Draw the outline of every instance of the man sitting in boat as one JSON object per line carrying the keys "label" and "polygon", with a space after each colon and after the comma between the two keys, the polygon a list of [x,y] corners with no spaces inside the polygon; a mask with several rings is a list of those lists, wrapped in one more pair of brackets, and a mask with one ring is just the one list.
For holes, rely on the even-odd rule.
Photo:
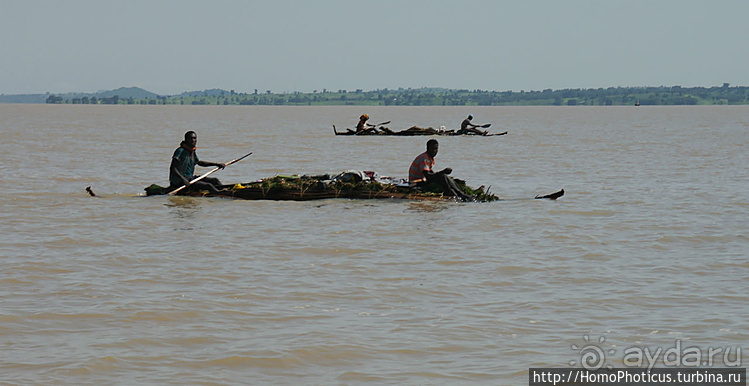
{"label": "man sitting in boat", "polygon": [[180,147],[176,149],[173,155],[170,167],[170,186],[168,190],[171,191],[184,185],[193,190],[207,190],[213,193],[219,192],[216,186],[222,185],[217,178],[207,177],[190,185],[190,181],[198,177],[194,175],[195,165],[206,167],[215,167],[224,168],[225,164],[199,160],[196,153],[197,135],[194,131],[187,131],[184,136],[184,141],[181,142]]}
{"label": "man sitting in boat", "polygon": [[468,115],[468,117],[462,121],[461,126],[461,132],[465,133],[467,132],[471,132],[480,135],[485,135],[489,132],[487,131],[482,131],[476,128],[480,127],[482,126],[472,124],[471,121],[474,117],[472,115]]}
{"label": "man sitting in boat", "polygon": [[377,130],[375,125],[372,125],[368,123],[369,118],[369,114],[364,114],[360,116],[360,119],[356,126],[356,135],[367,134],[377,134]]}
{"label": "man sitting in boat", "polygon": [[436,185],[441,188],[443,195],[457,197],[464,201],[472,201],[474,198],[464,193],[450,176],[452,169],[448,167],[438,172],[433,172],[433,167],[435,163],[435,158],[438,152],[439,144],[436,139],[427,140],[426,151],[415,158],[409,169],[409,184],[426,190],[430,190]]}

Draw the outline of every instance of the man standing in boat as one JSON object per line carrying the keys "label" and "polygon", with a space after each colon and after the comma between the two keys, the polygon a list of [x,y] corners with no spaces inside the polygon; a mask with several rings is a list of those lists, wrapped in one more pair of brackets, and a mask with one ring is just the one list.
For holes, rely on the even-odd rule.
{"label": "man standing in boat", "polygon": [[468,115],[468,117],[462,121],[461,126],[461,132],[472,132],[479,135],[485,135],[489,132],[487,131],[482,131],[476,128],[480,127],[482,126],[472,124],[471,120],[473,119],[473,115]]}
{"label": "man standing in boat", "polygon": [[215,167],[224,168],[225,164],[199,160],[196,153],[197,135],[194,131],[189,131],[184,134],[184,139],[174,153],[171,161],[169,178],[170,182],[169,192],[184,185],[195,190],[207,190],[213,193],[219,192],[216,186],[222,185],[217,178],[207,177],[190,185],[190,181],[198,177],[194,175],[195,165],[206,167]]}
{"label": "man standing in boat", "polygon": [[430,185],[437,185],[442,189],[442,193],[448,196],[458,197],[463,201],[472,201],[474,198],[464,193],[450,176],[452,169],[448,167],[438,172],[433,172],[433,167],[435,163],[435,158],[438,152],[439,144],[436,139],[427,140],[426,151],[415,158],[409,169],[409,184],[429,191]]}

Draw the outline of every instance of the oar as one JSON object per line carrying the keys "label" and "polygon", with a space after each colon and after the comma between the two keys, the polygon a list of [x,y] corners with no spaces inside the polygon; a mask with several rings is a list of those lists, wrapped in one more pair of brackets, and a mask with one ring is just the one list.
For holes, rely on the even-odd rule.
{"label": "oar", "polygon": [[392,121],[386,121],[381,123],[380,123],[370,127],[364,130],[355,132],[355,135],[368,135],[367,132],[368,134],[370,130],[374,130],[374,134],[378,134],[377,130],[375,129],[378,127],[387,124],[388,124]]}
{"label": "oar", "polygon": [[[189,185],[191,185],[196,182],[201,180],[211,174],[222,168],[217,166],[215,169],[211,170],[200,176],[190,181],[188,185],[184,185],[168,193],[168,195],[173,195],[185,188]],[[241,157],[233,160],[232,160],[224,164],[224,167],[228,166],[241,160],[247,157],[253,153],[251,152]]]}
{"label": "oar", "polygon": [[[473,127],[487,128],[491,126],[491,123],[489,123],[485,124],[476,126]],[[484,131],[482,135],[486,136],[490,135],[488,133],[488,131]]]}

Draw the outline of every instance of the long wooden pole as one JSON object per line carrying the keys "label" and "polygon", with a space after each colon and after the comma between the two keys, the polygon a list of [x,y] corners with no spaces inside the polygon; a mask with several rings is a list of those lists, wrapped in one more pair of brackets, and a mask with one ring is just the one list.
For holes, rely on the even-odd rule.
{"label": "long wooden pole", "polygon": [[[199,181],[222,168],[217,167],[190,181],[188,185],[184,185],[168,193],[168,195],[173,195],[196,182]],[[251,155],[253,153],[251,152],[239,158],[230,161],[225,164],[224,167],[228,166],[241,160]]]}

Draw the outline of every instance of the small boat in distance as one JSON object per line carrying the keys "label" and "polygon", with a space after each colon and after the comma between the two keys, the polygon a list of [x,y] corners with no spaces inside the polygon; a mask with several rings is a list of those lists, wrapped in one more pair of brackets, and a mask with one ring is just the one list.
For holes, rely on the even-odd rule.
{"label": "small boat in distance", "polygon": [[505,135],[509,132],[505,131],[500,133],[477,134],[473,132],[465,130],[446,130],[443,125],[440,129],[435,129],[431,127],[424,128],[416,126],[403,130],[395,132],[386,127],[380,127],[378,131],[372,131],[372,130],[357,132],[351,129],[346,129],[347,131],[338,132],[334,124],[333,128],[335,135],[354,136],[430,136],[434,135],[441,136],[477,136],[481,137],[486,136],[498,136]]}

